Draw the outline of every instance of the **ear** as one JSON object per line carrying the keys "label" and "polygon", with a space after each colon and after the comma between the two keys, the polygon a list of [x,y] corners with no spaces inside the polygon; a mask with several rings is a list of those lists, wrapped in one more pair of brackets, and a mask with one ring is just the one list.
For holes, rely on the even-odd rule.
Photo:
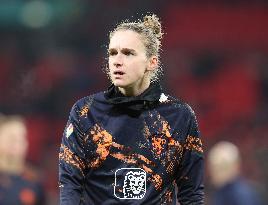
{"label": "ear", "polygon": [[157,56],[153,56],[151,57],[150,57],[148,61],[148,65],[147,70],[150,71],[151,71],[157,68],[158,66],[158,60]]}

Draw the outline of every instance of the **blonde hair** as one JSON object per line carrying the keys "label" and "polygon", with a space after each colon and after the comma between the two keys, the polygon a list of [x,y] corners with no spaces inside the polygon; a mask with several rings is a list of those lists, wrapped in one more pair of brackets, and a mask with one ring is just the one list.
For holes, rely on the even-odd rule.
{"label": "blonde hair", "polygon": [[[146,51],[146,55],[148,58],[152,56],[156,56],[158,58],[159,66],[160,64],[160,59],[159,61],[160,55],[159,55],[161,48],[161,40],[163,36],[162,27],[159,18],[154,14],[150,14],[152,15],[147,15],[143,17],[143,20],[139,20],[136,22],[129,22],[128,20],[123,22],[116,26],[114,30],[110,32],[109,38],[111,39],[115,32],[119,31],[120,30],[130,30],[135,32],[141,35],[143,43],[145,47]],[[161,77],[163,73],[161,65],[158,68],[153,71],[152,72],[151,78],[151,82],[158,81],[160,77]]]}

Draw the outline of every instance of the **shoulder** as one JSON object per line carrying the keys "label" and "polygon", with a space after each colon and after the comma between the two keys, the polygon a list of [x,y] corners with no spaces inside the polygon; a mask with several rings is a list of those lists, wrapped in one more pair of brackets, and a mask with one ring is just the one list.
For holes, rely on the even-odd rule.
{"label": "shoulder", "polygon": [[87,117],[91,110],[93,105],[97,102],[95,101],[99,101],[103,99],[104,99],[103,94],[105,92],[100,92],[90,95],[86,96],[82,98],[81,98],[74,103],[71,109],[70,114],[70,118],[74,119],[75,120],[79,120],[80,118]]}
{"label": "shoulder", "polygon": [[104,92],[100,92],[82,98],[76,101],[73,105],[70,112],[69,119],[72,122],[83,127],[88,128],[93,122],[94,121],[92,117],[90,117],[92,108],[96,102],[97,101],[103,101],[104,98],[103,95]]}
{"label": "shoulder", "polygon": [[74,103],[73,108],[78,109],[86,106],[89,107],[91,106],[94,100],[96,94],[91,94],[93,95],[86,96],[78,100]]}
{"label": "shoulder", "polygon": [[95,102],[98,101],[102,101],[104,98],[104,93],[103,91],[87,96],[86,96],[76,101],[73,105],[71,110],[71,114],[78,114],[78,112],[82,115],[87,113]]}
{"label": "shoulder", "polygon": [[192,118],[193,116],[195,119],[195,113],[191,106],[187,103],[181,99],[175,97],[165,93],[161,93],[159,101],[160,103],[160,105],[167,106],[168,109],[170,109],[175,112],[178,113],[178,112]]}

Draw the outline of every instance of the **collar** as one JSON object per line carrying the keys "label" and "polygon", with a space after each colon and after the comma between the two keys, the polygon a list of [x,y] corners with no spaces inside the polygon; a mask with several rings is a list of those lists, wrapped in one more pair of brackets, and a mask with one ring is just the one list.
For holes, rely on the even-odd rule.
{"label": "collar", "polygon": [[161,93],[162,93],[162,89],[159,83],[151,83],[149,87],[141,94],[137,96],[126,96],[121,93],[118,88],[112,84],[104,94],[105,97],[108,102],[116,106],[133,110],[138,111],[149,108],[156,105],[159,101]]}

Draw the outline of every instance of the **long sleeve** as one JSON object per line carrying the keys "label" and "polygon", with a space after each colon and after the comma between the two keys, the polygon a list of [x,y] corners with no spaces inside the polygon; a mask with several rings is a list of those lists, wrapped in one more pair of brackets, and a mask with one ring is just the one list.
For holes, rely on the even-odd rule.
{"label": "long sleeve", "polygon": [[60,205],[68,205],[81,204],[83,192],[84,181],[87,170],[86,163],[86,155],[84,150],[85,148],[83,139],[84,135],[80,128],[80,123],[77,106],[75,105],[72,109],[70,113],[69,119],[65,128],[60,149],[59,158],[59,176],[60,198]]}
{"label": "long sleeve", "polygon": [[204,187],[203,183],[204,167],[204,162],[202,144],[199,134],[197,122],[196,118],[193,111],[191,111],[191,115],[190,122],[189,131],[184,144],[184,153],[181,164],[178,177],[176,181],[178,188],[178,192],[177,196],[179,201],[181,205],[204,205]]}

